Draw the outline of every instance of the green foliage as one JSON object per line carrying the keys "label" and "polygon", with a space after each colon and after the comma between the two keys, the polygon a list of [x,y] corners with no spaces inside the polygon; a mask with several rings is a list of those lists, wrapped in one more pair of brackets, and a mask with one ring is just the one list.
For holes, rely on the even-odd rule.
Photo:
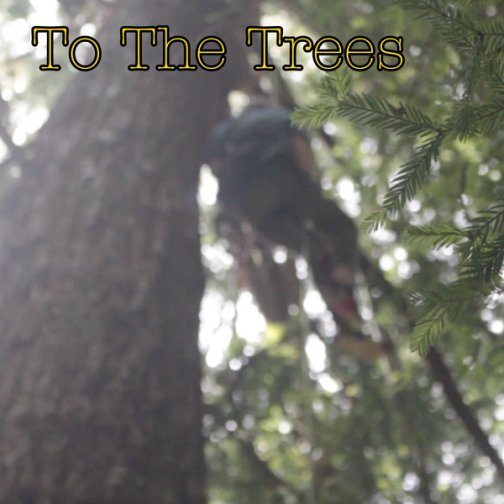
{"label": "green foliage", "polygon": [[409,242],[423,248],[430,247],[436,249],[453,246],[458,253],[460,260],[457,271],[460,279],[447,285],[442,284],[431,290],[422,294],[411,295],[412,304],[422,309],[418,311],[419,319],[411,337],[410,348],[425,355],[430,347],[446,329],[449,323],[460,321],[463,314],[472,311],[489,300],[492,294],[501,294],[501,273],[504,260],[504,235],[502,229],[504,222],[504,203],[498,203],[472,220],[470,225],[462,229],[450,224],[443,224],[435,226],[421,226],[408,228],[405,235]]}
{"label": "green foliage", "polygon": [[[397,3],[406,10],[414,13],[416,19],[429,24],[444,41],[455,49],[459,62],[454,72],[457,76],[453,94],[444,99],[446,112],[439,121],[416,106],[400,102],[396,107],[387,98],[364,94],[351,94],[347,85],[344,91],[333,85],[334,77],[326,77],[321,86],[322,100],[318,105],[297,111],[292,118],[301,127],[319,126],[338,115],[347,118],[361,127],[374,127],[405,137],[415,137],[416,144],[410,157],[392,179],[379,211],[372,212],[363,222],[363,227],[369,231],[376,231],[387,222],[388,217],[395,216],[403,209],[406,203],[416,198],[431,176],[432,166],[440,161],[441,150],[449,145],[496,135],[502,127],[504,118],[503,83],[504,57],[504,23],[498,19],[480,21],[471,14],[469,5],[438,0],[401,0]],[[429,348],[460,314],[460,307],[468,308],[466,302],[478,306],[484,305],[489,294],[499,294],[502,288],[500,278],[504,260],[504,236],[502,232],[503,204],[499,203],[470,220],[470,226],[462,228],[452,223],[445,223],[435,226],[410,227],[404,236],[413,244],[435,248],[454,246],[460,261],[457,271],[458,280],[448,285],[439,285],[433,290],[413,296],[414,303],[423,309],[411,339],[411,348],[425,354]]]}
{"label": "green foliage", "polygon": [[[488,327],[500,318],[499,306],[487,306],[484,320],[479,307],[490,299],[479,281],[455,277],[456,266],[469,259],[476,224],[483,232],[498,233],[499,217],[476,212],[496,205],[489,202],[504,199],[504,188],[497,182],[503,137],[482,131],[462,142],[455,138],[453,125],[447,123],[464,99],[462,58],[422,20],[413,23],[412,16],[382,0],[346,3],[327,0],[288,0],[298,19],[281,10],[281,24],[288,34],[334,34],[344,42],[360,32],[377,41],[389,32],[404,36],[407,65],[395,73],[371,71],[350,74],[339,68],[322,79],[306,65],[303,74],[281,72],[302,108],[294,116],[306,127],[315,128],[329,122],[324,131],[332,142],[330,149],[313,142],[326,196],[335,199],[357,219],[374,212],[383,216],[376,202],[384,202],[389,182],[421,146],[436,138],[442,130],[439,148],[412,200],[389,223],[389,229],[360,237],[362,250],[371,260],[390,259],[385,275],[399,290],[394,294],[377,290],[370,293],[375,319],[383,334],[391,336],[401,361],[401,369],[389,370],[386,363],[361,364],[338,350],[337,342],[319,327],[327,352],[327,367],[322,374],[311,370],[307,385],[302,378],[297,317],[293,317],[280,340],[264,335],[252,358],[241,334],[231,345],[221,367],[207,370],[207,378],[215,384],[205,389],[209,417],[214,418],[206,433],[209,438],[211,502],[219,504],[237,502],[344,504],[377,501],[459,503],[461,486],[484,480],[486,485],[478,488],[474,504],[485,504],[501,493],[498,482],[487,476],[491,471],[454,418],[438,385],[434,384],[423,360],[409,351],[407,337],[412,328],[402,309],[402,291],[416,292],[412,309],[421,322],[438,306],[430,302],[431,295],[444,306],[435,316],[451,330],[439,342],[469,403],[487,423],[489,432],[502,432],[504,422],[496,420],[501,403],[504,344]],[[481,125],[496,118],[503,83],[495,76],[486,92],[480,85],[476,101],[466,100],[481,115]],[[343,116],[340,106],[355,95],[356,103],[372,109],[363,121],[376,117],[389,122],[383,131],[370,123],[353,123]],[[480,2],[467,3],[473,22],[489,18]],[[307,433],[307,404],[312,406],[314,439]],[[266,13],[275,17],[286,2],[266,4]],[[310,473],[318,490],[313,501],[307,495]],[[329,391],[321,385],[328,374],[339,386]],[[421,351],[427,350],[429,341],[421,334]],[[400,244],[397,237],[407,229],[407,242]],[[236,421],[237,430],[227,431],[227,422]],[[230,368],[238,360],[244,364],[237,372]],[[245,440],[249,443],[245,451],[236,448]],[[220,286],[223,290],[230,277],[222,278]],[[458,295],[457,302],[445,302],[448,297]],[[478,221],[487,216],[488,225]],[[491,63],[486,58],[485,72]],[[489,104],[487,111],[477,109]]]}
{"label": "green foliage", "polygon": [[436,249],[458,244],[465,236],[462,230],[451,224],[441,224],[434,226],[421,226],[411,227],[406,231],[405,235],[409,240],[410,243],[414,244],[423,249],[430,248]]}
{"label": "green foliage", "polygon": [[416,312],[418,321],[411,336],[410,347],[411,351],[419,351],[421,355],[426,355],[429,349],[444,332],[449,324],[462,324],[468,319],[467,315],[474,310],[478,297],[484,298],[487,293],[477,281],[465,279],[461,281],[454,282],[446,285],[442,284],[433,289],[411,295],[411,301]]}
{"label": "green foliage", "polygon": [[332,87],[332,77],[326,77],[321,84],[325,99],[318,105],[305,109],[297,110],[292,116],[294,123],[301,127],[310,128],[319,127],[337,115],[348,118],[360,126],[373,126],[407,136],[417,136],[424,139],[423,143],[416,147],[414,155],[410,160],[403,164],[399,172],[392,181],[392,186],[384,199],[382,210],[370,216],[363,224],[370,230],[376,229],[385,221],[387,214],[397,212],[403,207],[405,203],[413,198],[428,176],[431,163],[437,160],[442,139],[447,134],[438,124],[420,110],[412,106],[400,104],[397,108],[385,99],[363,94],[361,95],[342,93],[336,86]]}

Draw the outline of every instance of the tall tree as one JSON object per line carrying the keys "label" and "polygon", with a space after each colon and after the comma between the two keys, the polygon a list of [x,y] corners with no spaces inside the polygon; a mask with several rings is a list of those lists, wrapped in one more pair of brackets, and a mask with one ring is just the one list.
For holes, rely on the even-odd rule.
{"label": "tall tree", "polygon": [[[159,72],[153,68],[163,60],[163,43],[154,48],[145,39],[144,62],[151,64],[150,71],[129,72],[127,66],[135,63],[134,37],[129,35],[127,47],[120,47],[120,26],[170,25],[171,35],[183,35],[193,42],[211,33],[206,26],[206,15],[220,4],[201,0],[167,2],[130,0],[112,6],[110,16],[98,35],[104,58],[97,69],[74,76],[36,140],[18,156],[22,176],[2,205],[5,233],[0,270],[2,289],[0,306],[1,352],[0,503],[139,503],[152,502],[198,504],[205,502],[203,452],[201,430],[200,358],[197,341],[198,313],[204,282],[200,259],[196,190],[207,137],[225,92],[225,81],[201,70],[189,72]],[[179,49],[171,51],[174,59],[182,57]]]}

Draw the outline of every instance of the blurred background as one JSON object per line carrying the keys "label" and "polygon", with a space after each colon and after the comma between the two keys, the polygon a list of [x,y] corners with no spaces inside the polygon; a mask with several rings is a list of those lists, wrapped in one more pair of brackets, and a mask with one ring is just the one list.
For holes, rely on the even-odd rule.
{"label": "blurred background", "polygon": [[[3,0],[0,16],[0,322],[4,341],[0,345],[0,452],[2,456],[0,503],[126,503],[295,504],[438,504],[468,503],[503,504],[504,468],[495,461],[504,453],[503,318],[499,288],[491,300],[464,313],[436,345],[449,379],[408,346],[414,317],[405,305],[409,294],[456,280],[459,257],[451,246],[434,250],[403,239],[407,226],[450,224],[462,227],[502,197],[501,130],[460,141],[452,138],[442,144],[424,187],[385,226],[370,233],[359,231],[358,245],[370,269],[356,284],[360,318],[358,336],[394,349],[368,358],[345,344],[344,326],[336,320],[316,286],[307,258],[278,244],[261,242],[242,221],[238,226],[248,244],[241,247],[215,225],[223,215],[210,153],[215,125],[258,101],[290,109],[319,105],[322,73],[300,46],[296,53],[304,71],[282,71],[290,57],[288,44],[278,47],[270,36],[269,59],[278,67],[273,72],[256,72],[258,42],[248,51],[245,44],[246,25],[283,26],[284,36],[335,36],[343,43],[360,34],[376,42],[388,35],[404,37],[405,65],[398,71],[349,72],[352,92],[376,95],[399,107],[410,104],[440,123],[463,94],[464,60],[429,21],[384,0],[357,0],[351,3],[316,0],[213,1]],[[357,226],[371,213],[379,210],[393,176],[410,157],[417,139],[332,116],[321,128],[307,132],[314,159],[312,176],[325,198],[334,200]],[[152,68],[146,72],[127,72],[135,54],[133,38],[121,49],[118,27],[169,25],[174,35],[188,36],[192,50],[203,36],[220,35],[228,47],[227,67],[216,72],[156,72],[154,66],[162,63],[162,42],[155,48],[144,38],[144,59]],[[32,26],[68,26],[71,40],[82,34],[98,38],[103,51],[103,62],[92,72],[79,72],[70,65],[67,50],[56,36],[54,54],[61,72],[39,71],[47,58],[44,36],[34,48],[31,43]],[[504,14],[501,1],[459,2],[474,21],[502,21]],[[77,52],[82,61],[92,61],[93,53],[83,43]]]}

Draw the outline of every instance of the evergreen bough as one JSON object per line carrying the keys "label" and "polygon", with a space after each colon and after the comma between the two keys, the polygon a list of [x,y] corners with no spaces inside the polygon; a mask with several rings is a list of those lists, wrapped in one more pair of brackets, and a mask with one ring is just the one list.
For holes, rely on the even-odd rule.
{"label": "evergreen bough", "polygon": [[[360,126],[371,126],[416,139],[417,144],[411,157],[393,178],[380,210],[368,216],[363,223],[363,228],[372,231],[384,225],[390,216],[400,211],[408,201],[412,200],[427,180],[433,163],[438,162],[440,149],[444,141],[464,141],[482,135],[490,136],[503,127],[504,119],[504,24],[494,20],[477,21],[467,13],[469,1],[419,0],[399,0],[398,5],[415,13],[417,19],[422,19],[429,23],[445,41],[458,52],[461,62],[461,93],[454,98],[448,118],[440,123],[414,106],[401,103],[397,107],[384,98],[350,92],[351,80],[347,73],[339,71],[327,74],[319,86],[320,100],[315,106],[296,110],[292,117],[295,124],[305,128],[317,128],[338,117],[345,117]],[[410,226],[404,235],[407,239],[418,246],[434,248],[453,247],[460,260],[457,280],[448,284],[441,284],[435,289],[413,294],[410,299],[417,313],[417,322],[410,341],[411,350],[426,354],[433,343],[465,312],[486,304],[503,290],[501,274],[504,260],[504,201],[496,201],[487,209],[481,211],[464,227],[448,224],[429,226]]]}

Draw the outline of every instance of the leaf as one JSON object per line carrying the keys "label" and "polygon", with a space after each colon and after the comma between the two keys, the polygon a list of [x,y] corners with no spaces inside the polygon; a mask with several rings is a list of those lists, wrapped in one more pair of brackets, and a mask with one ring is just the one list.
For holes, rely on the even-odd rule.
{"label": "leaf", "polygon": [[463,230],[451,224],[441,224],[436,226],[412,226],[408,227],[404,235],[405,239],[410,243],[424,249],[431,248],[437,249],[450,246],[456,245],[462,240],[467,238]]}

